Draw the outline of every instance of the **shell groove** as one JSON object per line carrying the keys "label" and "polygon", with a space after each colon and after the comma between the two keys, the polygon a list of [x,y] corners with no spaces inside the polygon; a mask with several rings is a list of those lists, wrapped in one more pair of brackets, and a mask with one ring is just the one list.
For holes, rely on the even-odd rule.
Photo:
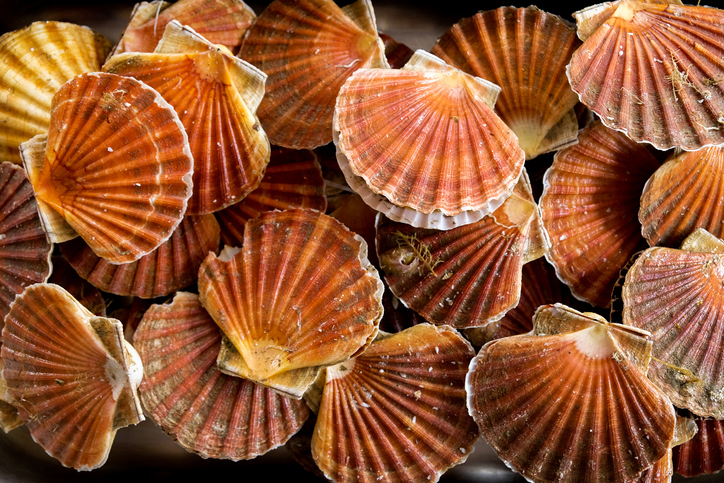
{"label": "shell groove", "polygon": [[673,459],[676,472],[686,477],[693,477],[703,474],[712,474],[721,471],[724,467],[724,421],[716,420],[706,420],[696,419],[696,424],[699,430],[694,438],[680,446],[673,448]]}

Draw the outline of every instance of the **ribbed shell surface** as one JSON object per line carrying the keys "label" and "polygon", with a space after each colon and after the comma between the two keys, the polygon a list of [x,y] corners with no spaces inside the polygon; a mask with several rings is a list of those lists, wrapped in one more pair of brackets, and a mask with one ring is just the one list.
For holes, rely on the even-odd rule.
{"label": "ribbed shell surface", "polygon": [[221,343],[221,334],[218,327],[200,303],[197,295],[179,291],[170,304],[153,305],[145,314],[134,336],[134,343],[144,364],[145,376],[139,390],[140,398],[147,413],[160,427],[187,450],[206,457],[236,460],[251,459],[285,443],[302,425],[310,413],[304,401],[287,398],[245,379],[229,376],[220,372],[215,364]]}
{"label": "ribbed shell surface", "polygon": [[377,35],[370,2],[356,2],[355,6],[365,3],[369,6],[367,25],[357,23],[331,0],[276,0],[267,6],[247,33],[238,56],[255,65],[268,75],[265,95],[257,113],[272,144],[297,149],[310,149],[332,142],[332,119],[336,97],[343,83],[356,70],[371,67],[386,67],[383,44]]}
{"label": "ribbed shell surface", "polygon": [[724,467],[724,420],[696,420],[698,431],[694,438],[683,444],[673,449],[673,456],[675,471],[688,478],[697,476],[701,474],[712,474],[721,471]]}
{"label": "ribbed shell surface", "polygon": [[199,267],[209,253],[218,251],[220,240],[220,228],[214,216],[210,215],[185,216],[181,223],[168,240],[161,244],[159,248],[136,261],[123,264],[112,264],[94,254],[85,242],[79,238],[60,244],[61,253],[80,276],[103,291],[119,295],[129,295],[145,298],[153,298],[169,294],[193,284],[197,280]]}
{"label": "ribbed shell surface", "polygon": [[[540,145],[554,126],[559,123],[578,101],[576,94],[572,91],[565,73],[565,68],[572,54],[582,43],[576,37],[574,28],[559,17],[531,6],[526,8],[504,7],[479,13],[472,17],[461,20],[439,38],[431,52],[461,70],[494,83],[503,88],[494,109],[501,118],[516,134],[526,154],[526,159],[530,159],[545,151],[540,149]],[[577,130],[574,122],[567,136],[554,142],[554,148],[575,141]]]}
{"label": "ribbed shell surface", "polygon": [[640,477],[634,479],[631,483],[671,483],[674,470],[672,456],[672,450],[670,449],[664,457],[663,457],[642,473]]}
{"label": "ribbed shell surface", "polygon": [[724,419],[724,345],[724,327],[721,323],[721,314],[724,309],[724,258],[720,254],[695,253],[665,248],[652,248],[645,251],[629,270],[623,288],[623,323],[650,331],[653,339],[652,362],[648,375],[670,398],[677,407],[684,408],[699,416]]}
{"label": "ribbed shell surface", "polygon": [[105,38],[86,27],[62,22],[36,22],[25,28],[4,34],[0,39],[0,125],[0,161],[21,162],[18,146],[34,136],[48,131],[52,97],[65,82],[82,73],[98,71],[110,49],[110,44]]}
{"label": "ribbed shell surface", "polygon": [[636,251],[646,248],[638,219],[639,199],[647,180],[660,165],[643,145],[637,144],[620,133],[610,130],[597,121],[581,132],[578,144],[560,151],[555,156],[553,166],[545,173],[544,190],[540,200],[543,223],[551,241],[551,248],[546,256],[556,269],[557,276],[569,286],[576,297],[602,307],[610,306],[612,288],[618,277],[619,271]]}
{"label": "ribbed shell surface", "polygon": [[620,2],[614,14],[586,40],[581,48],[574,53],[568,68],[568,75],[572,87],[579,95],[582,102],[599,115],[606,125],[622,132],[635,141],[652,143],[660,151],[675,147],[691,151],[704,147],[724,143],[724,69],[724,11],[713,8],[684,5],[647,5],[630,0]]}
{"label": "ribbed shell surface", "polygon": [[465,461],[479,435],[478,428],[466,410],[464,381],[467,365],[474,354],[472,347],[453,329],[422,324],[373,343],[365,353],[352,361],[328,368],[322,401],[312,441],[312,454],[318,465],[329,479],[336,482],[402,482],[437,481],[441,474],[449,468]]}

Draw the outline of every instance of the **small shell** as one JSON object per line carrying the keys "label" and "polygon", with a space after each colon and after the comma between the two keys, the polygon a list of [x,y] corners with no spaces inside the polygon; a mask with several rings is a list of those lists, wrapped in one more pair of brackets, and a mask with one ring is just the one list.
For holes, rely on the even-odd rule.
{"label": "small shell", "polygon": [[475,422],[469,417],[465,404],[464,379],[467,365],[475,353],[472,348],[454,329],[421,324],[394,335],[379,338],[358,358],[327,369],[322,401],[312,441],[312,454],[317,464],[329,479],[338,483],[364,481],[408,482],[437,481],[445,470],[465,461],[479,435]]}
{"label": "small shell", "polygon": [[138,354],[123,338],[123,328],[118,320],[94,316],[61,287],[50,284],[34,284],[16,298],[7,317],[2,334],[4,342],[1,353],[5,366],[2,372],[11,401],[18,409],[34,440],[65,466],[83,470],[91,470],[104,464],[117,430],[130,424],[136,424],[144,419],[136,391],[141,381],[143,370]]}
{"label": "small shell", "polygon": [[673,459],[676,472],[688,478],[697,476],[701,474],[712,474],[721,471],[724,467],[724,421],[719,420],[697,419],[695,422],[698,428],[698,432],[694,438],[680,446],[673,448]]}
{"label": "small shell", "polygon": [[243,248],[223,252],[219,258],[210,253],[199,271],[199,292],[202,303],[227,337],[219,355],[219,366],[225,372],[247,378],[299,399],[314,380],[322,367],[342,362],[362,351],[374,339],[382,312],[381,302],[383,287],[376,270],[367,262],[367,247],[363,240],[332,218],[320,213],[306,210],[270,211],[246,223]]}
{"label": "small shell", "polygon": [[221,343],[221,334],[217,326],[203,307],[195,294],[178,292],[169,304],[153,305],[146,313],[132,339],[145,367],[144,379],[139,389],[140,397],[147,414],[167,433],[186,449],[204,457],[230,459],[235,461],[254,458],[283,444],[298,431],[309,415],[309,410],[303,401],[290,399],[247,380],[222,374],[215,365]]}
{"label": "small shell", "polygon": [[7,433],[23,425],[23,422],[18,413],[17,408],[9,404],[4,401],[0,400],[0,429]]}
{"label": "small shell", "polygon": [[80,75],[66,84],[54,95],[50,130],[47,136],[37,136],[21,145],[23,160],[36,196],[43,225],[53,242],[62,242],[80,235],[96,254],[113,263],[128,263],[154,250],[171,235],[182,219],[191,190],[191,175],[193,164],[186,135],[176,113],[155,91],[133,79],[102,73]]}
{"label": "small shell", "polygon": [[53,268],[53,272],[47,282],[53,284],[61,286],[94,315],[106,317],[106,303],[100,290],[87,281],[80,277],[64,257],[56,252],[52,258]]}
{"label": "small shell", "polygon": [[385,47],[385,56],[391,68],[399,69],[403,67],[410,59],[414,53],[414,51],[404,44],[398,42],[390,36],[383,33],[379,33],[379,36],[383,42]]}

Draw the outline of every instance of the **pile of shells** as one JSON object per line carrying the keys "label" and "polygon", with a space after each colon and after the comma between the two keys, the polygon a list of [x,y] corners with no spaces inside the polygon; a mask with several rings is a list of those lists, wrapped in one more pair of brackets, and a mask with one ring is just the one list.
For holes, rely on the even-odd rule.
{"label": "pile of shells", "polygon": [[575,24],[535,7],[498,7],[458,21],[428,50],[414,50],[379,32],[372,2],[360,0],[341,8],[331,0],[274,0],[258,15],[240,0],[160,0],[139,4],[116,46],[86,27],[62,22],[38,22],[0,37],[0,427],[7,432],[24,425],[41,448],[67,468],[90,471],[106,463],[117,430],[149,419],[181,447],[206,459],[249,460],[285,445],[308,470],[335,482],[432,482],[466,460],[481,436],[507,466],[530,481],[658,482],[722,470],[724,462],[724,209],[724,11],[667,0],[617,0],[574,12]]}

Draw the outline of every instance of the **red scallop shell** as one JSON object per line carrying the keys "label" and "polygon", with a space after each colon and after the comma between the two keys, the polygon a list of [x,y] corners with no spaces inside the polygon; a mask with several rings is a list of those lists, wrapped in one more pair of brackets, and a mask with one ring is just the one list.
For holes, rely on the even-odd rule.
{"label": "red scallop shell", "polygon": [[719,420],[697,419],[696,424],[699,430],[693,439],[673,449],[673,459],[676,472],[688,478],[704,474],[716,474],[724,468],[724,421]]}

